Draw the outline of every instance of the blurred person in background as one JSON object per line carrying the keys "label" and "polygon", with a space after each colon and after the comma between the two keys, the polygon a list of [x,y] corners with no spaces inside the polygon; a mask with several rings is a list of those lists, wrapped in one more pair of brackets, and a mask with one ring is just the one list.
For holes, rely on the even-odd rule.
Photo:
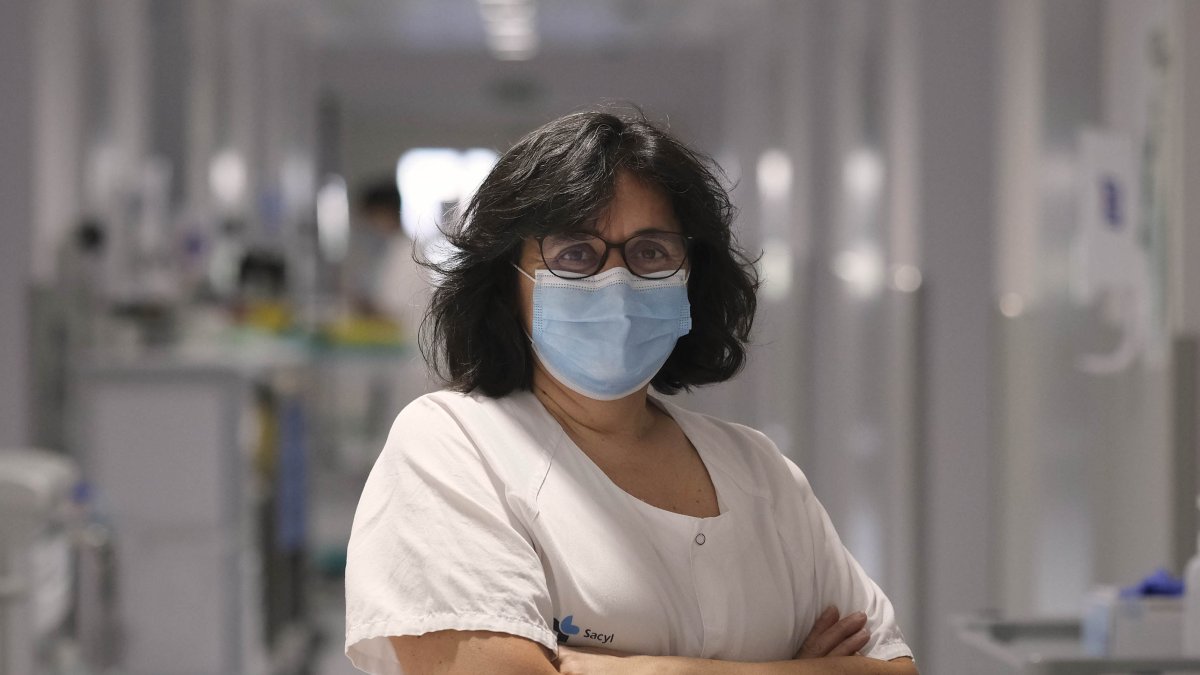
{"label": "blurred person in background", "polygon": [[712,163],[638,115],[598,111],[567,115],[529,134],[504,155],[479,189],[449,237],[457,252],[436,270],[440,277],[426,321],[426,356],[447,381],[449,389],[421,397],[401,411],[363,490],[352,528],[347,571],[347,653],[358,668],[374,673],[604,674],[608,673],[915,674],[916,669],[889,600],[846,550],[803,473],[760,432],[682,409],[663,395],[732,378],[743,365],[756,306],[757,274],[730,234],[734,211]]}
{"label": "blurred person in background", "polygon": [[344,285],[353,312],[363,317],[389,320],[399,325],[400,333],[405,344],[415,345],[417,332],[427,301],[427,287],[420,266],[414,261],[414,241],[407,236],[401,222],[401,197],[394,179],[384,178],[365,185],[358,195],[356,216],[351,234],[350,248],[344,264]]}
{"label": "blurred person in background", "polygon": [[346,359],[335,382],[338,389],[333,402],[340,418],[357,421],[355,438],[343,437],[342,447],[348,448],[343,459],[351,466],[367,469],[386,436],[397,409],[434,388],[416,346],[420,321],[428,303],[429,284],[417,260],[416,242],[406,234],[401,222],[401,197],[394,179],[387,177],[366,184],[357,195],[348,253],[342,268],[343,300],[348,311],[325,329],[331,343],[368,358]]}

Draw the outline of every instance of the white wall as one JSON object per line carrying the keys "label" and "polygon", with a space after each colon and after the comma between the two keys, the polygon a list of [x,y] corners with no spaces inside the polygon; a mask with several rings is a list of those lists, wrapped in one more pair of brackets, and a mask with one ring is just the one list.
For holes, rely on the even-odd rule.
{"label": "white wall", "polygon": [[[1200,33],[1200,4],[1193,2],[1178,2],[1181,9],[1178,36],[1193,36],[1191,40],[1181,39],[1182,89],[1180,93],[1181,113],[1181,175],[1178,216],[1181,223],[1181,244],[1177,249],[1181,260],[1200,261],[1200,206],[1200,165],[1200,42],[1194,36]],[[1184,267],[1176,278],[1180,331],[1200,337],[1200,292],[1184,293],[1185,289],[1200,289],[1200,265],[1192,264]]]}
{"label": "white wall", "polygon": [[849,549],[890,596],[910,643],[923,654],[924,627],[920,621],[921,529],[917,511],[921,499],[917,412],[922,408],[916,373],[918,353],[918,296],[910,286],[897,287],[895,273],[903,268],[911,275],[920,265],[919,193],[921,156],[916,150],[920,108],[916,56],[917,2],[893,2],[881,7],[869,1],[821,3],[805,27],[814,71],[807,110],[811,117],[811,181],[805,190],[812,224],[801,310],[805,336],[803,372],[804,421],[800,428],[801,463]]}
{"label": "white wall", "polygon": [[33,221],[33,182],[34,134],[33,104],[35,88],[33,64],[36,4],[33,0],[13,0],[0,3],[0,89],[5,93],[0,98],[0,205],[0,321],[0,418],[0,447],[22,446],[29,442],[31,414],[28,303]]}
{"label": "white wall", "polygon": [[927,648],[924,662],[932,673],[971,673],[971,661],[949,629],[948,619],[956,613],[977,611],[993,604],[995,531],[992,500],[993,442],[990,424],[994,403],[991,362],[994,353],[992,287],[995,139],[997,101],[995,86],[996,3],[979,0],[925,0],[919,9],[920,139],[921,159],[920,198],[928,325],[925,353],[927,402],[923,491],[926,537],[921,559],[925,567],[921,624]]}
{"label": "white wall", "polygon": [[82,139],[84,110],[83,61],[83,12],[79,0],[49,0],[38,4],[39,16],[37,20],[35,101],[37,162],[35,182],[36,206],[32,263],[32,274],[35,281],[42,284],[51,282],[57,273],[56,256],[60,243],[78,219],[81,199],[83,151]]}
{"label": "white wall", "polygon": [[[1177,482],[1176,507],[1180,517],[1176,528],[1177,555],[1191,555],[1196,531],[1200,529],[1200,515],[1193,508],[1193,496],[1200,493],[1200,293],[1186,291],[1200,286],[1200,241],[1200,189],[1195,189],[1200,183],[1200,40],[1182,41],[1182,90],[1179,94],[1181,115],[1180,185],[1185,187],[1177,192],[1177,217],[1180,224],[1179,240],[1174,249],[1179,273],[1173,277],[1178,337],[1189,345],[1191,363],[1175,363],[1177,397],[1173,411],[1176,422],[1175,439],[1179,473]],[[1200,3],[1180,2],[1182,12],[1177,32],[1181,36],[1200,34]]]}
{"label": "white wall", "polygon": [[[1174,2],[1090,2],[1083,0],[1008,3],[1002,25],[1003,77],[1000,202],[997,294],[1021,297],[1023,309],[997,321],[996,445],[1002,468],[996,483],[1002,522],[998,553],[1002,608],[1011,613],[1075,613],[1083,593],[1097,583],[1129,585],[1160,566],[1177,568],[1181,518],[1188,518],[1185,492],[1195,491],[1194,476],[1177,481],[1178,471],[1195,471],[1195,449],[1175,448],[1172,413],[1172,337],[1167,306],[1187,290],[1167,283],[1171,275],[1194,275],[1194,260],[1167,254],[1167,241],[1188,226],[1175,215],[1151,218],[1181,182],[1164,157],[1185,141],[1178,124],[1178,90],[1168,85],[1151,58],[1149,26],[1178,26]],[[1111,297],[1084,303],[1077,291],[1081,192],[1091,188],[1083,179],[1079,140],[1083,128],[1094,128],[1129,138],[1140,166],[1137,181],[1143,205],[1158,203],[1158,209],[1142,209],[1132,219],[1148,271],[1145,297],[1151,310],[1135,321],[1144,334],[1141,350],[1130,364],[1112,373],[1087,372],[1081,365],[1083,355],[1110,351],[1123,340],[1123,329]],[[1179,76],[1178,44],[1167,52],[1167,80]],[[1176,411],[1180,420],[1193,420],[1194,411]]]}
{"label": "white wall", "polygon": [[[714,83],[712,107],[721,120],[720,141],[705,149],[714,155],[728,174],[732,187],[730,197],[738,212],[734,227],[734,237],[753,259],[762,249],[767,231],[756,168],[759,157],[773,142],[778,143],[776,117],[779,82],[774,59],[778,50],[772,32],[775,4],[767,0],[743,2],[743,12],[728,27],[728,36],[719,53],[724,65],[722,77]],[[772,362],[781,355],[787,356],[772,337],[777,319],[769,316],[768,302],[760,291],[758,312],[743,371],[731,381],[697,389],[686,396],[684,405],[716,416],[761,428],[773,423],[772,403],[778,373],[784,370],[783,364]],[[785,440],[784,429],[775,428],[770,435],[778,443]]]}

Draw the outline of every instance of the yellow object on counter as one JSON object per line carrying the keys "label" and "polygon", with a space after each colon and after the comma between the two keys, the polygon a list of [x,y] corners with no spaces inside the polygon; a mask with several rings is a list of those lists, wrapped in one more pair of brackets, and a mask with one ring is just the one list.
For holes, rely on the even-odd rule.
{"label": "yellow object on counter", "polygon": [[243,318],[244,324],[249,327],[276,333],[282,332],[291,326],[293,319],[290,307],[284,303],[271,301],[249,303],[246,307]]}
{"label": "yellow object on counter", "polygon": [[395,347],[404,345],[403,333],[399,324],[389,318],[368,316],[348,316],[327,325],[323,331],[326,339],[333,345],[360,346],[380,346]]}

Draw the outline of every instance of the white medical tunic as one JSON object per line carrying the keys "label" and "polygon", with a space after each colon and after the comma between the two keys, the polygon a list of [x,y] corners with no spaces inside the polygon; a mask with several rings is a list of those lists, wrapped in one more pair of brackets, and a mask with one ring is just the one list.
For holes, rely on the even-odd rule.
{"label": "white medical tunic", "polygon": [[792,659],[823,608],[834,604],[845,614],[863,610],[873,637],[861,653],[884,661],[910,655],[887,598],[846,550],[803,474],[761,432],[684,410],[667,401],[654,399],[675,419],[701,456],[717,493],[720,515],[700,519],[655,508],[623,491],[578,448],[530,392],[498,398],[441,392],[419,398],[401,412],[364,488],[353,523],[346,574],[347,614],[346,652],[358,668],[373,673],[402,673],[386,636],[417,635],[438,630],[491,631],[529,638],[556,653],[558,644],[601,647],[638,654],[687,656],[736,661],[767,661]]}

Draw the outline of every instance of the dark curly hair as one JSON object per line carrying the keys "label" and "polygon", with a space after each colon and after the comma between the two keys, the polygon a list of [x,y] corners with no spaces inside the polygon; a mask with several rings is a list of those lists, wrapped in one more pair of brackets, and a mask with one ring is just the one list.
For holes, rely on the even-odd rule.
{"label": "dark curly hair", "polygon": [[637,112],[588,111],[565,115],[528,134],[503,155],[446,233],[453,254],[444,263],[424,262],[439,280],[421,328],[421,350],[430,366],[453,389],[465,392],[477,390],[493,398],[532,388],[533,354],[519,314],[516,262],[526,239],[555,232],[580,230],[595,221],[613,198],[617,173],[625,172],[664,193],[691,244],[688,292],[693,321],[691,332],[679,339],[672,353],[651,382],[658,391],[669,394],[698,385],[726,381],[742,368],[755,312],[758,278],[752,262],[736,244],[730,231],[735,211],[718,176],[720,170],[711,159],[688,148]]}

